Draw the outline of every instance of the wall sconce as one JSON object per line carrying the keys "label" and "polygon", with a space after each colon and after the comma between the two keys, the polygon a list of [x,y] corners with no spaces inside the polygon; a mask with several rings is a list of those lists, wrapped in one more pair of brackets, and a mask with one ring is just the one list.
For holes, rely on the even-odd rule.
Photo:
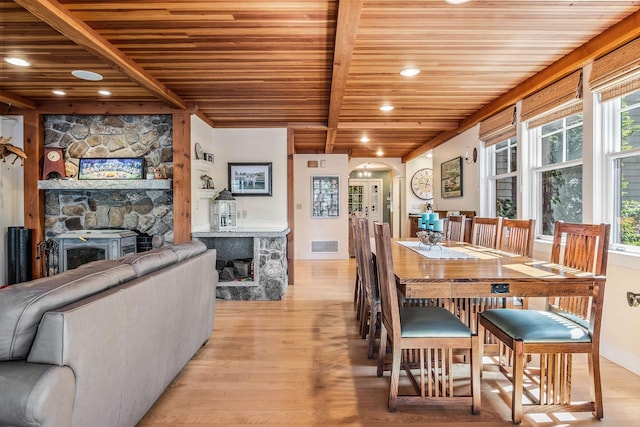
{"label": "wall sconce", "polygon": [[478,152],[476,147],[473,148],[471,159],[469,156],[468,146],[464,157],[465,163],[470,164],[475,164],[477,161]]}
{"label": "wall sconce", "polygon": [[627,293],[627,301],[629,306],[632,307],[636,307],[640,305],[640,293],[628,292]]}

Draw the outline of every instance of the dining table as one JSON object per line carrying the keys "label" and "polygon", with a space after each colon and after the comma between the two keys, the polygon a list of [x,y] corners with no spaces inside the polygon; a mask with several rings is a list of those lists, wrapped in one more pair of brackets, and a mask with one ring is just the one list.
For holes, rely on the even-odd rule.
{"label": "dining table", "polygon": [[401,294],[406,298],[441,298],[456,299],[460,298],[509,297],[585,296],[592,295],[607,281],[605,277],[567,267],[547,261],[502,251],[498,249],[482,247],[463,242],[445,241],[435,245],[427,245],[416,239],[405,238],[392,240],[392,255],[397,286]]}

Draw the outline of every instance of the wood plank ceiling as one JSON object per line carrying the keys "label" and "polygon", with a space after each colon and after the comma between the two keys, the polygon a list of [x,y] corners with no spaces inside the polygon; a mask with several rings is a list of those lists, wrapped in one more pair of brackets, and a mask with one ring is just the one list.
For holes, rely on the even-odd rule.
{"label": "wood plank ceiling", "polygon": [[[640,1],[596,0],[473,0],[463,5],[450,5],[441,0],[237,0],[164,1],[0,0],[0,56],[22,56],[33,64],[28,68],[18,68],[2,61],[0,76],[0,114],[6,114],[17,108],[54,110],[56,105],[73,105],[78,112],[87,104],[162,102],[166,107],[191,109],[215,127],[288,127],[294,129],[295,153],[349,153],[355,157],[372,157],[382,150],[383,156],[410,159],[460,133],[486,117],[640,34]],[[101,82],[80,81],[69,73],[75,69],[93,70],[105,76]],[[418,76],[406,78],[398,72],[409,65],[422,69]],[[381,112],[378,107],[387,102],[395,107],[392,112]],[[97,89],[109,89],[110,97],[98,96]],[[54,89],[66,91],[64,99],[51,93]],[[358,141],[364,134],[371,140],[365,144]]]}

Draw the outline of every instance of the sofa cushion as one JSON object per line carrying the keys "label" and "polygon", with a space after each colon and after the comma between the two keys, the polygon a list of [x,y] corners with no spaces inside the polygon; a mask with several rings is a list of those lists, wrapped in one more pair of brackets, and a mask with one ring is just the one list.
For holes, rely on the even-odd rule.
{"label": "sofa cushion", "polygon": [[11,286],[3,291],[0,300],[0,360],[25,359],[30,349],[40,321],[45,312],[67,305],[79,300],[130,280],[136,277],[136,273],[132,266],[113,260],[103,260],[89,263],[57,275]]}
{"label": "sofa cushion", "polygon": [[185,259],[190,258],[201,253],[205,252],[207,249],[206,245],[203,242],[195,240],[191,241],[168,247],[178,256],[178,261],[181,261]]}
{"label": "sofa cushion", "polygon": [[179,260],[177,254],[169,248],[159,248],[150,251],[132,254],[119,258],[118,261],[132,266],[138,278],[144,275],[176,263]]}

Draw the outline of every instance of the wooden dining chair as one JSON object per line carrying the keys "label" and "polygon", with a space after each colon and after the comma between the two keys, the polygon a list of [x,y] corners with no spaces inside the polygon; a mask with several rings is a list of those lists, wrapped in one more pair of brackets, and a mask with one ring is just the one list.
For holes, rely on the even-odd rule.
{"label": "wooden dining chair", "polygon": [[368,350],[367,355],[369,359],[373,359],[375,341],[378,329],[380,308],[380,302],[377,277],[375,263],[371,248],[371,241],[369,231],[369,222],[367,218],[357,220],[358,234],[360,240],[359,244],[361,260],[361,274],[364,303],[362,315],[364,320],[362,333],[368,342]]}
{"label": "wooden dining chair", "polygon": [[[432,306],[422,307],[400,307],[392,257],[391,239],[388,223],[375,223],[376,260],[381,297],[382,315],[380,341],[378,357],[378,376],[383,376],[388,340],[391,345],[391,355],[392,359],[388,399],[388,411],[394,412],[398,404],[412,403],[433,404],[465,403],[471,405],[472,413],[476,414],[480,412],[480,365],[478,336],[449,311],[441,307]],[[470,351],[471,356],[470,371],[470,393],[465,395],[454,394],[453,349],[461,348]],[[419,351],[419,376],[414,375],[412,367],[402,360],[403,350]],[[416,394],[399,395],[400,369],[403,367]]]}
{"label": "wooden dining chair", "polygon": [[531,257],[533,256],[533,245],[535,237],[535,219],[512,219],[504,218],[502,221],[498,248],[504,251]]}
{"label": "wooden dining chair", "polygon": [[472,218],[471,233],[471,243],[475,245],[491,248],[497,248],[500,241],[500,234],[502,227],[502,217],[476,217],[478,216]]}
{"label": "wooden dining chair", "polygon": [[356,318],[358,322],[359,333],[364,340],[366,338],[367,324],[368,320],[366,312],[365,314],[367,303],[365,289],[365,284],[363,276],[364,265],[363,252],[363,239],[361,235],[362,229],[360,225],[362,221],[367,221],[367,219],[362,219],[354,216],[353,220],[354,253],[356,260],[356,267],[357,273],[356,277],[358,290],[358,295],[356,311]]}
{"label": "wooden dining chair", "polygon": [[[499,366],[512,383],[511,409],[513,423],[520,423],[524,410],[529,412],[534,409],[591,412],[596,419],[602,419],[603,411],[599,357],[599,346],[605,282],[595,281],[589,291],[581,295],[569,296],[559,283],[558,292],[561,296],[547,298],[546,310],[493,309],[482,312],[478,318],[481,349],[485,332],[491,332],[512,351],[513,358],[511,367],[506,363]],[[564,269],[588,272],[602,277],[606,274],[610,226],[606,224],[597,225],[556,222],[550,262],[561,265],[551,271],[561,275]],[[590,380],[591,402],[571,404],[572,353],[587,353]],[[538,354],[540,359],[537,372],[529,365],[524,369],[526,355]],[[525,373],[540,391],[537,396],[523,386]],[[534,403],[523,406],[523,392]]]}
{"label": "wooden dining chair", "polygon": [[446,223],[446,227],[445,236],[448,240],[464,242],[466,215],[452,215],[447,218]]}
{"label": "wooden dining chair", "polygon": [[353,244],[354,256],[356,259],[356,271],[354,287],[354,309],[356,313],[356,320],[360,320],[361,316],[362,306],[362,296],[361,287],[362,287],[360,275],[360,261],[358,258],[358,244],[359,244],[356,233],[357,233],[356,227],[358,218],[356,215],[352,215],[350,219],[350,223],[352,240]]}

